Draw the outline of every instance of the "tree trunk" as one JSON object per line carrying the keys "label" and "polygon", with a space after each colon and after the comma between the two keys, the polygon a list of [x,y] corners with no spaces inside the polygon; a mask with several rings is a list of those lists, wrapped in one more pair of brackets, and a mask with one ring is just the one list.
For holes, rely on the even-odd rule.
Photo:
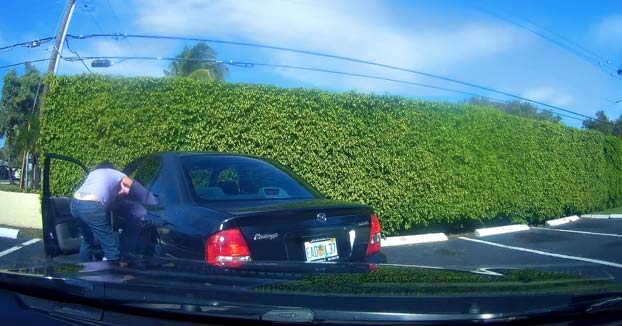
{"label": "tree trunk", "polygon": [[39,159],[34,154],[33,156],[33,189],[38,190],[40,189],[41,171],[39,167]]}
{"label": "tree trunk", "polygon": [[25,168],[27,151],[24,150],[23,154],[22,161],[20,176],[19,185],[20,183],[20,190],[22,190],[23,191],[25,187],[26,186],[24,182],[25,178],[24,179],[25,173]]}

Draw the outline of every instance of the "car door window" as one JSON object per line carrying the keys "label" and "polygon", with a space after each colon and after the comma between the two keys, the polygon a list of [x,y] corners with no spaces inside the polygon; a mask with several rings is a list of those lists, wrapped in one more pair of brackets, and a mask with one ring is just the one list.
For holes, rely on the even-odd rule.
{"label": "car door window", "polygon": [[161,165],[161,161],[159,157],[147,157],[140,162],[137,166],[138,167],[127,176],[139,182],[147,188],[150,188],[156,179],[160,170]]}
{"label": "car door window", "polygon": [[185,158],[184,168],[190,179],[194,193],[199,201],[245,200],[294,199],[309,198],[315,198],[312,193],[285,172],[266,162],[252,158],[242,157],[215,157]]}
{"label": "car door window", "polygon": [[159,175],[161,167],[161,161],[160,157],[153,156],[145,158],[138,162],[131,164],[129,169],[126,171],[129,177],[140,183],[148,192],[137,194],[141,198],[136,197],[131,199],[144,203],[153,203],[153,200],[147,200],[149,196],[153,195],[157,198],[160,193],[160,183]]}

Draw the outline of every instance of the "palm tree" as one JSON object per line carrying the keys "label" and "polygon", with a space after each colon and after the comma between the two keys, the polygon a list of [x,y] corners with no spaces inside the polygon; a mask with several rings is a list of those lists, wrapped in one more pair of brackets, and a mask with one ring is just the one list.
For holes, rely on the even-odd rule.
{"label": "palm tree", "polygon": [[216,53],[210,46],[205,43],[201,42],[192,47],[185,46],[181,53],[175,57],[178,58],[169,65],[169,70],[164,70],[165,76],[176,77],[187,77],[200,80],[217,81],[223,81],[229,69],[223,64],[217,61]]}
{"label": "palm tree", "polygon": [[[17,127],[17,131],[12,139],[10,139],[13,147],[16,151],[22,155],[22,166],[21,170],[22,172],[20,182],[20,189],[25,189],[28,185],[25,184],[27,170],[26,161],[26,155],[32,154],[33,159],[32,163],[35,171],[37,171],[37,163],[40,152],[40,148],[38,142],[40,131],[40,122],[38,113],[33,113],[30,117],[28,125]],[[36,176],[33,181],[33,187],[38,190],[38,186],[37,182],[38,176]]]}

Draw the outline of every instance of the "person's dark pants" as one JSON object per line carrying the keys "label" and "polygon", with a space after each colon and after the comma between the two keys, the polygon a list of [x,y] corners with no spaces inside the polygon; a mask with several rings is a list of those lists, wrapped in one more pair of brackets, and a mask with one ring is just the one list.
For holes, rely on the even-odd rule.
{"label": "person's dark pants", "polygon": [[107,260],[116,261],[120,259],[119,242],[118,234],[113,231],[108,212],[101,203],[94,201],[77,200],[75,198],[71,200],[70,208],[71,213],[78,223],[82,232],[82,240],[80,248],[80,260],[83,262],[89,262],[93,260],[94,252],[95,248],[94,239],[98,239],[104,252],[104,256]]}
{"label": "person's dark pants", "polygon": [[140,235],[142,224],[141,220],[146,214],[146,209],[140,204],[131,200],[119,199],[111,207],[115,215],[115,228],[117,228],[117,223],[119,228],[123,230],[120,236],[121,253],[124,258],[130,258],[135,255],[138,251]]}
{"label": "person's dark pants", "polygon": [[120,235],[120,246],[121,254],[123,258],[131,258],[137,253],[138,243],[140,235],[141,227],[141,222],[139,219],[132,216],[122,216],[115,220],[115,224],[119,221],[119,226],[122,230],[122,233]]}

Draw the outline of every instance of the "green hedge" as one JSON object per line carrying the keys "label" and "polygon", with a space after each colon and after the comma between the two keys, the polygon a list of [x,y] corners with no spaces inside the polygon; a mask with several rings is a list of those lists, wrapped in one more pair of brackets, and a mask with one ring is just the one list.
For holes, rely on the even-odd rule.
{"label": "green hedge", "polygon": [[[290,167],[309,181],[330,198],[350,200],[372,205],[377,210],[386,235],[429,225],[448,225],[457,228],[502,220],[535,223],[545,219],[622,205],[622,143],[619,139],[548,122],[529,120],[489,108],[356,93],[337,93],[308,89],[285,89],[271,86],[204,82],[181,78],[125,78],[94,75],[49,78],[50,92],[45,99],[41,146],[46,151],[73,156],[92,166],[102,160],[110,160],[122,166],[138,156],[155,151],[215,151],[245,153],[274,159]],[[75,185],[76,177],[60,170],[54,176],[61,190],[69,193]]]}

